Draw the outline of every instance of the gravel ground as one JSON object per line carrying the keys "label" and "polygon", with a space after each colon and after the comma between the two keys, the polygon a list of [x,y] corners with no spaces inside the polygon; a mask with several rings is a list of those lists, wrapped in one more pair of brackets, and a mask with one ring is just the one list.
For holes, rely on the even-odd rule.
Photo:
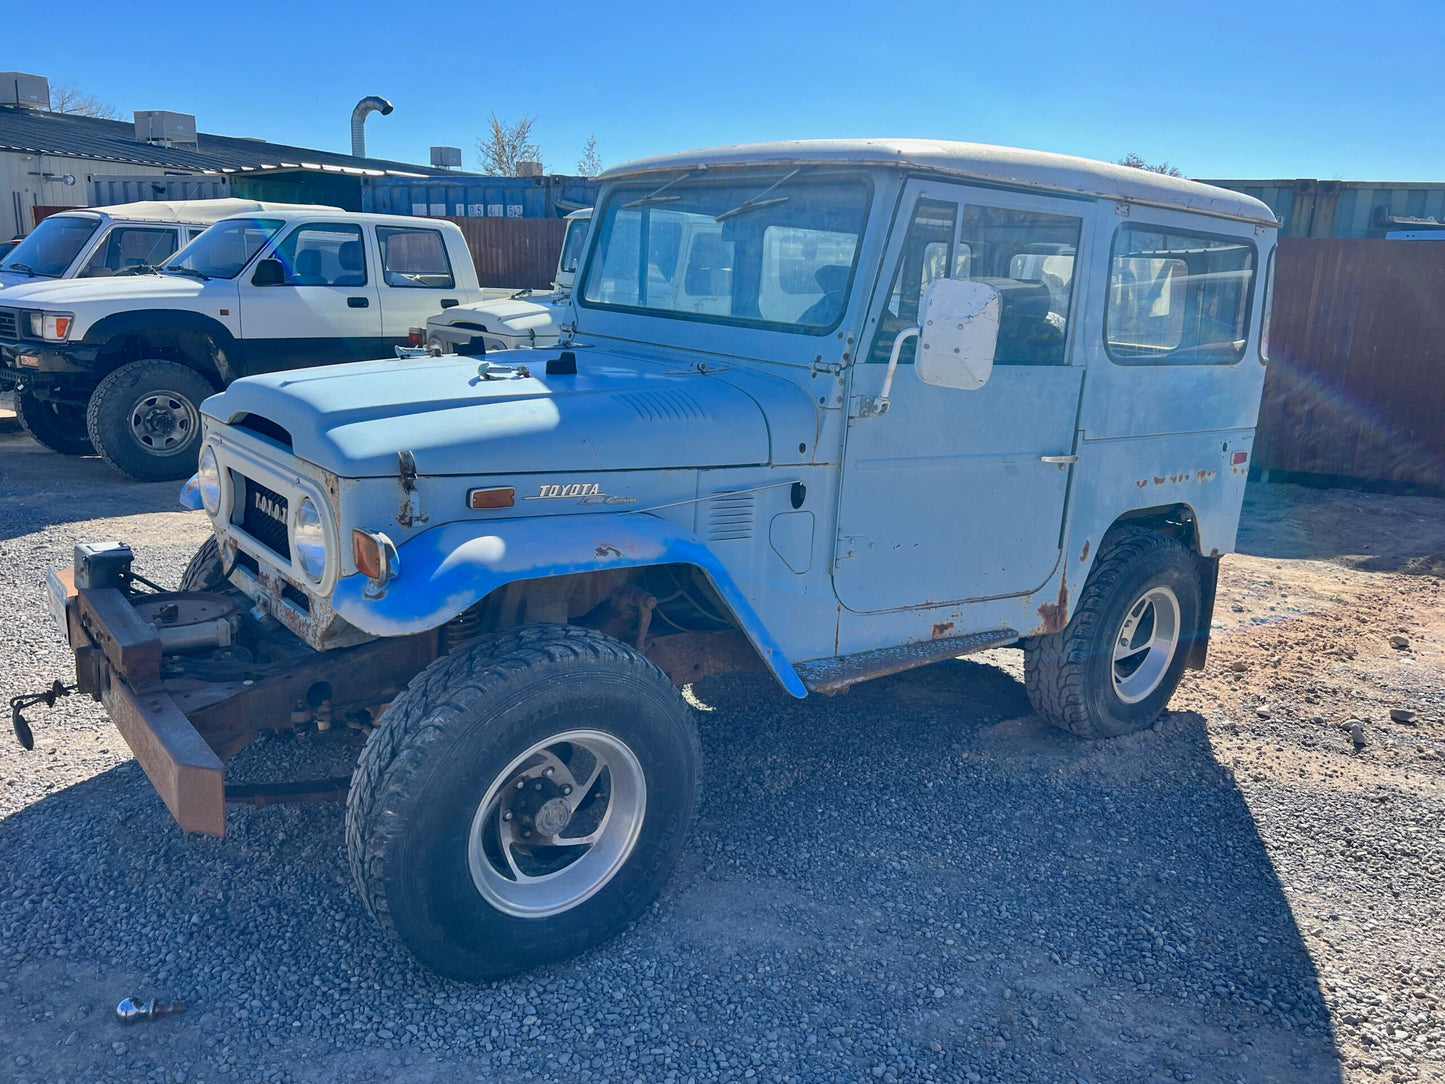
{"label": "gravel ground", "polygon": [[[181,834],[97,706],[72,699],[34,713],[36,750],[0,742],[0,1080],[278,1080],[1299,1081],[1445,1080],[1441,826],[1445,769],[1445,501],[1267,487],[1251,490],[1239,554],[1226,559],[1209,670],[1190,676],[1156,729],[1122,740],[1088,744],[1053,731],[1028,713],[1017,652],[1000,651],[881,680],[834,699],[791,700],[761,677],[714,679],[692,687],[706,758],[703,811],[679,868],[656,905],[620,938],[576,961],[476,988],[433,978],[375,930],[349,883],[340,806],[233,809],[224,841]],[[94,460],[62,460],[13,431],[0,433],[0,648],[8,693],[38,689],[66,671],[67,657],[44,618],[43,568],[66,561],[74,541],[118,537],[137,547],[139,572],[172,583],[206,532],[202,516],[174,510],[175,485],[135,485]],[[358,743],[344,735],[317,741],[262,740],[231,763],[235,778],[301,777],[347,769]],[[188,1000],[189,1013],[126,1030],[110,1014],[129,994]],[[1391,707],[1417,713],[1410,724],[1390,721]]]}

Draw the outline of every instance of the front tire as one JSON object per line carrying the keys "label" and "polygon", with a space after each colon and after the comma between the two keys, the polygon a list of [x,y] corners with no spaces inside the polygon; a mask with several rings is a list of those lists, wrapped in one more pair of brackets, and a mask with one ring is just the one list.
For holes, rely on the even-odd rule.
{"label": "front tire", "polygon": [[1145,729],[1157,720],[1176,689],[1200,624],[1201,588],[1195,556],[1176,539],[1140,528],[1125,528],[1110,536],[1088,577],[1077,609],[1063,631],[1025,640],[1025,689],[1036,712],[1051,724],[1086,738],[1115,737]]}
{"label": "front tire", "polygon": [[437,659],[391,704],[360,756],[348,799],[347,844],[352,872],[369,913],[425,967],[449,977],[473,981],[491,979],[577,954],[617,934],[650,903],[671,871],[696,809],[700,752],[692,712],[663,673],[634,649],[590,629],[536,624],[499,634]]}
{"label": "front tire", "polygon": [[182,592],[212,592],[225,586],[225,570],[216,536],[212,535],[201,546],[188,564],[182,575],[178,590]]}
{"label": "front tire", "polygon": [[62,454],[77,456],[94,454],[94,448],[88,436],[86,414],[84,407],[40,399],[28,391],[14,394],[16,414],[24,430],[39,443]]}
{"label": "front tire", "polygon": [[86,414],[90,441],[109,464],[140,481],[179,480],[195,473],[201,436],[199,404],[216,390],[203,375],[178,362],[151,359],[129,362],[107,375],[92,394]]}

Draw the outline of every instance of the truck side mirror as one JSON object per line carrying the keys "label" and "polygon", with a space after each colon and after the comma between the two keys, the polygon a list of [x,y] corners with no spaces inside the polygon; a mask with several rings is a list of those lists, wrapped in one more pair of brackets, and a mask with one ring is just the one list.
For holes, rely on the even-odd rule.
{"label": "truck side mirror", "polygon": [[993,286],[972,280],[943,278],[931,283],[924,294],[920,310],[919,348],[915,362],[915,374],[925,383],[964,390],[977,390],[988,381],[993,365],[1001,316],[1001,296]]}
{"label": "truck side mirror", "polygon": [[283,285],[285,281],[285,271],[281,262],[274,258],[267,258],[258,262],[251,280],[252,285],[260,287],[276,286]]}

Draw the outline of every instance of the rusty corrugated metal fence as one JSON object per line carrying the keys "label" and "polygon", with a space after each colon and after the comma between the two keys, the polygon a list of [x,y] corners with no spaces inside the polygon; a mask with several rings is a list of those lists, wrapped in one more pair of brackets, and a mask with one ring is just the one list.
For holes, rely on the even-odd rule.
{"label": "rusty corrugated metal fence", "polygon": [[1271,361],[1265,384],[1254,457],[1255,469],[1397,485],[1445,493],[1445,242],[1284,238],[1279,242],[1271,335]]}
{"label": "rusty corrugated metal fence", "polygon": [[448,220],[456,223],[463,232],[474,261],[481,285],[487,287],[547,288],[553,281],[566,227],[564,219],[520,218],[477,218],[455,217]]}

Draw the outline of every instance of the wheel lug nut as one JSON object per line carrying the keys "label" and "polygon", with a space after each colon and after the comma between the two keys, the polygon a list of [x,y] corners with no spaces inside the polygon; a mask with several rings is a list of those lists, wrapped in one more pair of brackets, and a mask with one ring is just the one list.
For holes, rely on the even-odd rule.
{"label": "wheel lug nut", "polygon": [[573,790],[572,786],[565,784],[561,786],[560,791],[562,795],[566,796],[571,794]]}
{"label": "wheel lug nut", "polygon": [[503,813],[502,820],[505,821],[511,821],[513,818],[513,814],[510,810]]}
{"label": "wheel lug nut", "polygon": [[533,785],[533,789],[540,792],[543,788],[543,784],[541,780],[536,780]]}
{"label": "wheel lug nut", "polygon": [[519,779],[515,785],[516,789],[520,790],[524,789],[525,785],[525,780]]}
{"label": "wheel lug nut", "polygon": [[543,772],[544,776],[550,777],[555,773],[555,769],[551,767],[547,767]]}
{"label": "wheel lug nut", "polygon": [[532,834],[531,829],[523,829],[520,834],[522,838],[530,838]]}
{"label": "wheel lug nut", "polygon": [[522,823],[528,825],[533,824],[533,818],[529,815],[523,815],[522,819]]}

